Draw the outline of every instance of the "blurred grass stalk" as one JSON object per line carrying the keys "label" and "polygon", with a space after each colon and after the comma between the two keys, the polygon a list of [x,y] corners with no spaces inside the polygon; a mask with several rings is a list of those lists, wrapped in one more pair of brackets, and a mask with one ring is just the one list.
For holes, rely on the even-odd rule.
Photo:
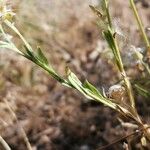
{"label": "blurred grass stalk", "polygon": [[135,17],[138,25],[141,33],[144,41],[146,45],[147,48],[150,48],[150,43],[147,36],[142,22],[140,17],[139,16],[137,9],[135,5],[135,4],[134,0],[129,0],[130,2],[131,8],[133,11]]}
{"label": "blurred grass stalk", "polygon": [[1,147],[5,150],[11,150],[11,149],[7,143],[2,137],[1,135],[0,138],[0,149]]}
{"label": "blurred grass stalk", "polygon": [[27,150],[32,150],[32,148],[28,138],[26,134],[24,129],[23,128],[20,124],[16,115],[14,111],[11,107],[6,99],[4,99],[4,103],[5,103],[10,113],[19,127],[20,129],[20,133],[21,131],[22,136],[27,148]]}

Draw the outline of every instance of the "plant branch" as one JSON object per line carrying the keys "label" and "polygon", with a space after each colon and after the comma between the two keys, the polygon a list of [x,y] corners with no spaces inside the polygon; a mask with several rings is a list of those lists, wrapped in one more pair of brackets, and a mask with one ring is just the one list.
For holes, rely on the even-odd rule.
{"label": "plant branch", "polygon": [[106,9],[107,11],[107,19],[109,24],[108,29],[108,30],[103,32],[106,40],[107,40],[108,44],[110,47],[114,55],[116,63],[121,74],[125,84],[127,92],[129,97],[130,103],[133,109],[135,110],[135,101],[134,99],[132,87],[130,82],[128,78],[124,69],[124,68],[120,52],[116,37],[115,36],[116,32],[114,32],[114,30],[112,26],[110,18],[111,18],[110,15],[108,6],[108,2],[105,0],[104,0]]}

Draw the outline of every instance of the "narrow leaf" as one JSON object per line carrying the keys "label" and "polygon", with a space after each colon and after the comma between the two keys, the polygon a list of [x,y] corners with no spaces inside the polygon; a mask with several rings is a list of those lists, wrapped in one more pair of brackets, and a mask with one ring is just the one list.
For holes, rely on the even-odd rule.
{"label": "narrow leaf", "polygon": [[141,95],[147,98],[149,98],[150,96],[150,91],[148,91],[148,90],[144,88],[140,85],[135,84],[135,87],[139,93]]}
{"label": "narrow leaf", "polygon": [[116,48],[113,35],[112,34],[109,28],[108,30],[103,32],[103,34],[106,40],[114,55],[115,60],[117,65],[119,69],[120,71],[122,67],[120,65],[120,59],[117,51]]}
{"label": "narrow leaf", "polygon": [[91,5],[89,5],[89,6],[94,13],[101,19],[102,19],[103,15],[97,8]]}
{"label": "narrow leaf", "polygon": [[90,83],[86,80],[83,85],[84,87],[88,89],[92,92],[94,93],[92,94],[96,94],[98,96],[103,97],[101,93]]}
{"label": "narrow leaf", "polygon": [[14,25],[15,24],[13,24],[7,20],[5,20],[5,24],[13,30],[20,38],[24,43],[27,48],[31,51],[32,51],[32,47],[30,45],[25,39],[22,35]]}
{"label": "narrow leaf", "polygon": [[26,46],[25,44],[24,47],[25,48],[24,57],[25,57],[34,62],[37,63],[37,61],[33,52],[34,51],[30,51]]}
{"label": "narrow leaf", "polygon": [[48,65],[48,61],[44,54],[43,53],[40,47],[38,47],[38,58],[44,63]]}
{"label": "narrow leaf", "polygon": [[74,88],[81,92],[83,95],[90,99],[92,98],[88,96],[87,96],[85,92],[82,87],[82,83],[81,82],[78,78],[74,73],[70,71],[70,72],[68,76],[68,80]]}

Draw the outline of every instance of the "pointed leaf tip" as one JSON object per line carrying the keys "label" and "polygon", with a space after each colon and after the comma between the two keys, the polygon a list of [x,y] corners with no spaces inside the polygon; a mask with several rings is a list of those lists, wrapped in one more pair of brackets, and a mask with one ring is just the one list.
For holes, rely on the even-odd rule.
{"label": "pointed leaf tip", "polygon": [[97,90],[98,89],[91,84],[91,83],[86,80],[85,81],[83,85],[84,87],[90,90],[90,91],[98,96],[103,97],[101,93]]}
{"label": "pointed leaf tip", "polygon": [[89,6],[94,13],[100,18],[104,17],[103,16],[103,14],[95,7],[91,5],[89,5]]}
{"label": "pointed leaf tip", "polygon": [[48,61],[44,54],[43,53],[40,47],[38,47],[37,50],[38,50],[37,55],[40,60],[41,61],[47,65],[48,65]]}

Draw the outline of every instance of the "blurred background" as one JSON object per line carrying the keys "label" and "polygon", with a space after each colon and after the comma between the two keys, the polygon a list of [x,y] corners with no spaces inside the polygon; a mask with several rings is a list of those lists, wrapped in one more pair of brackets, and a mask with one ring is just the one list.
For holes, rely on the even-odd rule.
{"label": "blurred background", "polygon": [[[118,114],[106,107],[98,103],[89,101],[80,94],[74,90],[65,88],[50,77],[41,69],[29,61],[15,53],[4,49],[0,51],[0,131],[5,140],[6,140],[13,150],[27,150],[26,146],[17,124],[3,100],[7,100],[9,104],[16,114],[20,124],[24,129],[34,150],[94,150],[98,147],[105,145],[118,138],[130,132],[123,129],[118,120]],[[117,70],[112,61],[112,54],[108,48],[107,43],[102,39],[101,31],[96,24],[97,19],[89,7],[89,5],[99,6],[102,0],[25,0],[13,0],[11,4],[16,14],[15,24],[27,40],[33,47],[40,46],[51,63],[61,75],[64,75],[65,67],[69,66],[74,73],[82,80],[87,79],[100,89],[104,88],[107,93],[109,87],[113,85],[118,81],[119,77]],[[139,74],[135,67],[136,63],[131,56],[131,45],[142,48],[144,47],[143,41],[141,40],[135,19],[129,6],[129,2],[124,0],[116,0],[110,2],[112,16],[116,27],[121,34],[120,43],[123,53],[123,60],[129,76],[137,77]],[[150,24],[150,4],[149,0],[136,0],[136,4],[139,10],[140,15],[146,29]],[[145,120],[149,120],[149,105],[142,103],[140,100],[137,105],[140,114]],[[121,142],[109,147],[110,150],[122,150],[123,147]],[[23,46],[18,38],[13,37],[19,47]],[[137,141],[133,148],[140,149]],[[144,108],[144,113],[140,110]],[[150,35],[149,31],[146,32]]]}

